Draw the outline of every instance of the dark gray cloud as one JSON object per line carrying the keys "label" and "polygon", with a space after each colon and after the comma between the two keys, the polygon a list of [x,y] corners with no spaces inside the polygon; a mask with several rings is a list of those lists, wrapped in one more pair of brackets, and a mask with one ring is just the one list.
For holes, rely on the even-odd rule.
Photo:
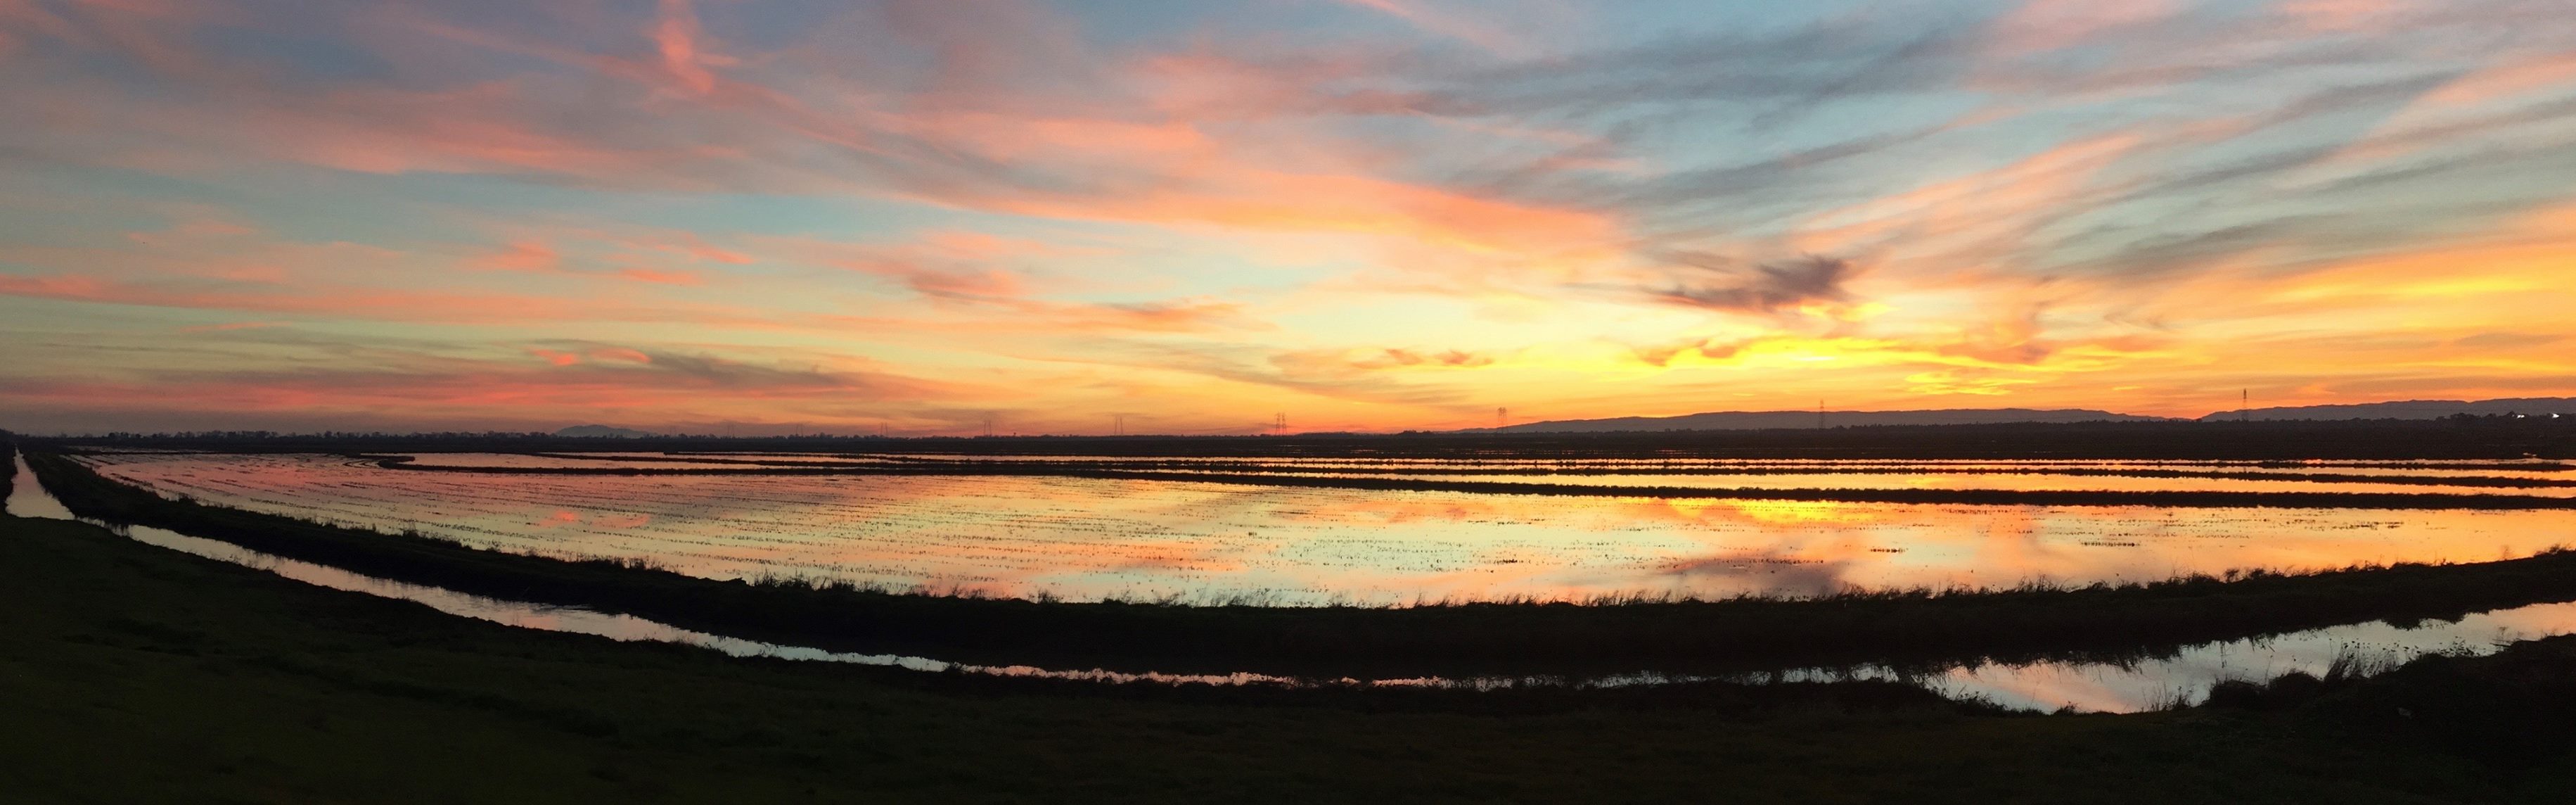
{"label": "dark gray cloud", "polygon": [[1700,254],[1684,253],[1671,256],[1687,273],[1676,277],[1669,287],[1645,289],[1654,297],[1672,303],[1717,310],[1768,313],[1813,302],[1847,302],[1852,295],[1843,285],[1860,273],[1850,261],[1814,255],[1786,262],[1737,267],[1722,258]]}

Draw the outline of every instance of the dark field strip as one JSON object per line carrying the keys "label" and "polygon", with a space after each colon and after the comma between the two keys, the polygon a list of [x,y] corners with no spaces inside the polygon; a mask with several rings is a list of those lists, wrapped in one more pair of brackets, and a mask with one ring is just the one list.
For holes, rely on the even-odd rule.
{"label": "dark field strip", "polygon": [[1275,437],[1077,436],[976,438],[794,437],[754,438],[680,436],[606,440],[524,434],[310,435],[238,434],[88,437],[42,443],[106,449],[152,448],[264,453],[571,452],[611,449],[627,452],[899,453],[969,455],[1376,458],[2073,459],[2111,460],[2370,461],[2576,459],[2576,418],[2549,420],[2487,418],[2469,421],[2163,422],[1860,427],[1750,431],[1670,431],[1584,434],[1307,434]]}
{"label": "dark field strip", "polygon": [[[2511,488],[2576,488],[2576,479],[2530,478],[2487,476],[2411,476],[2346,473],[2275,473],[2190,470],[2036,466],[2009,468],[1926,465],[1723,467],[1468,467],[1425,466],[1337,467],[1198,461],[1035,461],[1001,462],[969,460],[932,461],[897,459],[911,466],[984,466],[1215,472],[1280,474],[1478,475],[1587,476],[1652,475],[1718,476],[1926,474],[1965,475],[2043,475],[2334,483],[2364,483]],[[781,461],[781,466],[851,466],[843,463]],[[2486,465],[2490,468],[2526,469],[2532,465]],[[582,458],[577,454],[535,454],[554,458]],[[755,460],[722,463],[774,463]],[[2405,469],[2426,468],[2408,464]]]}
{"label": "dark field strip", "polygon": [[[608,456],[594,454],[551,452],[536,452],[523,454],[539,457],[574,460],[601,461],[622,461],[643,463],[660,462],[703,464],[731,464],[761,466],[806,467],[846,467],[854,465],[851,461],[802,460],[786,459],[740,459],[705,457],[657,457],[628,455]],[[367,458],[382,458],[377,456],[361,456]]]}
{"label": "dark field strip", "polygon": [[[2237,469],[2311,469],[2486,470],[2546,472],[2576,471],[2576,465],[2556,462],[2345,462],[2185,460],[2169,461],[2110,459],[1967,459],[1575,458],[1537,459],[1507,456],[1426,459],[1371,457],[1328,459],[1316,457],[1279,457],[1081,456],[997,458],[946,454],[912,455],[845,454],[836,458],[873,458],[892,463],[1027,463],[1132,468],[1291,468],[1319,472],[1337,471],[1330,464],[1297,462],[1373,463],[1384,470],[1494,471],[1496,467],[1535,472],[1677,473],[1694,472],[1725,474],[1879,472],[1925,471],[2044,472],[2060,470],[2083,470],[2105,472],[2162,471],[2151,465],[2170,464]],[[2034,463],[2012,468],[1960,467],[1964,464],[2026,461]],[[2094,468],[2063,466],[2059,463],[2140,464],[2137,470],[2121,467]],[[673,453],[669,461],[689,460],[675,456],[716,456],[722,453]],[[1615,462],[1614,466],[1571,466],[1588,462]],[[567,458],[593,457],[578,453],[545,454]],[[1742,462],[1734,465],[1710,466],[1698,462]],[[1799,463],[1829,461],[1834,464]]]}
{"label": "dark field strip", "polygon": [[2291,576],[2259,573],[2231,581],[2202,577],[2140,585],[1954,593],[1890,592],[1805,600],[1642,601],[1611,605],[1468,604],[1390,608],[1185,607],[1130,603],[1056,603],[901,594],[850,587],[710,580],[643,566],[499,553],[431,538],[356,530],[157,496],[104,478],[68,459],[40,453],[29,458],[50,489],[74,511],[99,520],[157,526],[370,575],[526,602],[590,607],[738,637],[848,651],[909,654],[977,664],[1199,673],[1257,672],[1330,678],[1743,671],[1880,662],[1921,669],[1974,660],[2117,659],[2160,655],[2179,646],[2367,621],[2438,619],[2527,604],[2576,600],[2576,553],[2554,551],[2525,559],[2477,564],[2356,569]]}
{"label": "dark field strip", "polygon": [[1960,505],[1990,505],[2427,510],[2499,510],[2576,509],[2576,498],[2495,494],[2165,491],[1871,489],[1723,489],[1665,486],[1598,486],[1516,482],[1381,478],[1343,478],[1269,474],[1099,469],[1075,464],[975,462],[884,467],[740,469],[732,470],[660,468],[535,468],[422,466],[409,463],[407,458],[376,459],[376,465],[390,470],[500,474],[648,476],[711,475],[836,475],[1039,476],[1129,480],[1155,480],[1239,485],[1384,491],[1423,491],[1492,494]]}
{"label": "dark field strip", "polygon": [[[1633,466],[1609,468],[1619,472],[1666,472],[1691,468],[1670,466],[1671,462],[1733,461],[1755,462],[1838,461],[1861,467],[1779,464],[1741,468],[1704,468],[1714,472],[1761,471],[1792,472],[1866,472],[1911,469],[1953,471],[1957,462],[2044,461],[2112,463],[2164,463],[2247,469],[2292,469],[2475,470],[2541,472],[2576,472],[2576,464],[2554,461],[2410,461],[2070,458],[2047,456],[1968,458],[1831,458],[1659,456],[1561,456],[1537,457],[1512,453],[1472,456],[1409,457],[1370,455],[1348,457],[1294,456],[1266,456],[1249,452],[1218,455],[1186,455],[1138,452],[1107,454],[1061,454],[1050,458],[1014,459],[1021,462],[1074,463],[1098,466],[1186,467],[1239,467],[1312,466],[1275,463],[1285,461],[1418,462],[1406,465],[1427,468],[1460,468],[1483,462],[1516,461],[1520,469],[1573,471],[1593,469],[1578,467],[1547,467],[1533,462],[1621,461]],[[989,462],[997,459],[974,454],[916,450],[914,455],[869,453],[829,453],[816,456],[841,459],[874,459],[896,463]],[[696,457],[740,456],[744,453],[671,451],[667,460],[678,461]],[[544,454],[567,458],[595,457],[574,451]],[[742,459],[746,463],[758,463],[772,459]]]}

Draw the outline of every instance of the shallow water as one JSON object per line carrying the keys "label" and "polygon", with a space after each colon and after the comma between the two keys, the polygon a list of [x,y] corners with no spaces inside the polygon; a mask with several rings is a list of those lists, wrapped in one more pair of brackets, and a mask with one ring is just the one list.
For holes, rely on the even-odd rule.
{"label": "shallow water", "polygon": [[[386,530],[416,529],[469,544],[546,555],[640,559],[704,578],[801,577],[914,589],[1084,601],[1117,598],[1296,605],[1522,598],[1557,600],[1628,594],[1703,596],[1824,594],[1852,589],[2006,587],[2033,581],[2067,584],[2146,581],[2239,569],[2316,570],[2362,563],[2480,561],[2522,556],[2576,539],[2576,510],[2175,509],[2139,506],[1979,506],[1632,497],[1584,497],[1271,487],[1186,481],[1017,476],[564,476],[399,471],[331,456],[121,455],[86,459],[110,477],[223,505]],[[2137,479],[2012,474],[1939,477],[1956,488],[2011,488],[2027,479],[2087,482]],[[1745,476],[1799,485],[1875,478],[1891,486],[1918,474]],[[2116,462],[2030,462],[2032,466],[2099,466]],[[2346,471],[2404,473],[2430,464]],[[2221,483],[2216,479],[2151,479],[2160,484]],[[1833,462],[1771,462],[1836,468]]]}
{"label": "shallow water", "polygon": [[11,488],[4,504],[0,504],[7,514],[20,517],[71,520],[75,517],[68,509],[44,489],[22,457],[13,455],[15,470]]}
{"label": "shallow water", "polygon": [[[505,469],[685,469],[717,471],[760,469],[757,465],[717,462],[663,461],[623,456],[603,456],[599,458],[572,458],[520,454],[423,453],[407,455],[412,465],[428,467],[471,467]],[[371,458],[352,461],[372,461]]]}
{"label": "shallow water", "polygon": [[[1905,676],[1887,668],[1807,669],[1717,677],[1681,677],[1647,673],[1595,679],[1513,678],[1333,680],[1323,683],[1387,686],[1451,686],[1484,689],[1537,685],[1600,687],[1699,681],[1734,682],[1884,680],[1912,682],[1952,698],[1979,699],[2018,709],[2134,712],[2204,699],[2216,684],[2230,680],[2264,681],[2295,671],[2321,676],[2339,656],[2374,658],[2389,666],[2432,653],[2486,655],[2516,641],[2576,633],[2576,603],[2555,603],[2473,614],[2453,623],[2434,622],[2406,628],[2375,622],[2189,647],[2167,658],[2125,664],[2062,662],[1961,667],[1928,676]],[[1115,682],[1147,681],[1172,684],[1317,684],[1310,680],[1248,672],[1218,675],[967,665],[911,656],[843,652],[747,640],[684,629],[628,615],[492,599],[439,588],[380,579],[325,566],[263,554],[226,543],[157,528],[110,526],[113,530],[144,543],[266,571],[314,585],[422,603],[442,612],[523,628],[692,645],[736,656],[847,663],[908,669]],[[17,516],[74,519],[70,512],[46,492],[21,460],[6,511]]]}
{"label": "shallow water", "polygon": [[935,672],[955,670],[977,673],[1119,682],[1150,681],[1169,683],[1232,684],[1294,681],[1287,678],[1249,674],[1189,675],[1114,672],[1105,670],[1053,671],[1027,666],[989,666],[958,664],[911,656],[843,652],[747,640],[681,628],[629,615],[495,599],[435,587],[378,578],[323,565],[275,556],[228,543],[155,527],[100,523],[79,519],[44,489],[20,458],[16,477],[6,501],[7,511],[14,516],[90,522],[142,543],[269,572],[307,584],[426,604],[440,612],[523,628],[601,636],[621,641],[669,642],[714,649],[732,656],[849,663]]}

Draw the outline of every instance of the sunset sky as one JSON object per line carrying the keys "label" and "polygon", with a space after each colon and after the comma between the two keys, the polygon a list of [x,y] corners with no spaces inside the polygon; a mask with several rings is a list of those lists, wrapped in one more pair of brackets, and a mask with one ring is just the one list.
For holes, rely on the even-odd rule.
{"label": "sunset sky", "polygon": [[550,429],[587,422],[697,432],[1027,433],[1213,433],[1258,432],[1283,413],[1295,430],[1453,428],[1548,419],[1788,408],[2082,407],[2187,417],[2234,407],[2241,388],[2262,405],[2576,395],[2576,16],[2564,1],[1571,2],[1536,0],[973,1],[276,3],[217,0],[0,1],[0,427],[22,430]]}

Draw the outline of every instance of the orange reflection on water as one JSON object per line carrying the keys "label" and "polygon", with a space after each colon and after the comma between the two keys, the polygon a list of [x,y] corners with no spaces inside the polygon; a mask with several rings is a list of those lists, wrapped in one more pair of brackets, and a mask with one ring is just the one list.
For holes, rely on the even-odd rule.
{"label": "orange reflection on water", "polygon": [[2066,584],[2143,581],[2237,569],[2315,570],[2367,563],[2494,560],[2576,541],[2576,511],[2538,510],[2171,509],[2150,507],[1935,506],[1875,503],[1541,496],[1270,487],[1173,481],[1009,476],[546,476],[392,471],[329,457],[164,455],[92,458],[108,475],[216,503],[392,530],[411,528],[471,544],[548,555],[644,559],[709,578],[790,577],[1079,600],[1115,597],[1303,604],[1507,598],[1574,599],[1635,593],[1708,596],[1825,594],[1849,589],[2001,587],[2036,581]]}
{"label": "orange reflection on water", "polygon": [[1775,501],[1708,498],[1635,498],[1645,506],[1671,512],[1677,519],[1696,521],[1718,516],[1771,525],[1791,525],[1821,523],[1845,523],[1865,521],[1870,514],[1855,509],[1851,504],[1835,501]]}

